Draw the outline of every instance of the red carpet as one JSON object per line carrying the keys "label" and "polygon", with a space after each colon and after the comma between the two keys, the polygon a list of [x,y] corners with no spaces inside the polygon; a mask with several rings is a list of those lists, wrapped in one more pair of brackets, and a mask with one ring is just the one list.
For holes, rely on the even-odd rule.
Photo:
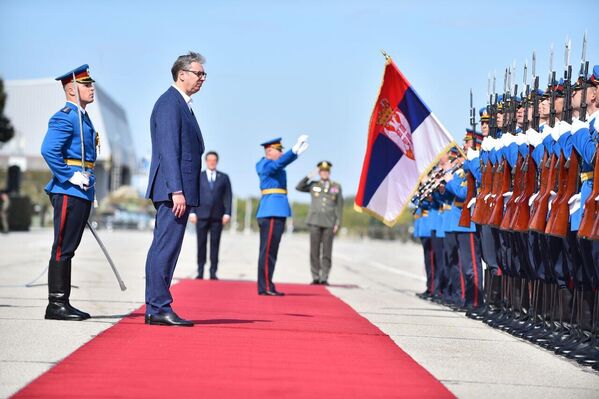
{"label": "red carpet", "polygon": [[92,340],[19,392],[16,397],[44,397],[219,398],[344,398],[437,398],[454,397],[446,388],[398,347],[376,327],[321,286],[289,285],[279,284],[278,288],[288,294],[284,297],[265,297],[256,295],[256,283],[240,282],[185,280],[173,287],[175,301],[174,307],[181,316],[195,320],[197,324],[194,328],[178,328],[143,325],[143,307]]}

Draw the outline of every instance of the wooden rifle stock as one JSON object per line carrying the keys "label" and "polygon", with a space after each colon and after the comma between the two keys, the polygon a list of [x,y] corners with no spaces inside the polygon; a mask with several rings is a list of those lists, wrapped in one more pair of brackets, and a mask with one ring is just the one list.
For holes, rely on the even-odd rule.
{"label": "wooden rifle stock", "polygon": [[522,189],[522,184],[523,174],[522,170],[523,164],[523,158],[519,152],[517,162],[515,166],[512,170],[512,196],[510,197],[505,205],[505,210],[504,215],[501,221],[500,228],[501,230],[510,231],[511,220],[512,220],[515,210],[515,204],[521,193]]}
{"label": "wooden rifle stock", "polygon": [[471,210],[467,206],[474,196],[476,191],[476,183],[473,174],[470,172],[468,172],[467,177],[467,195],[462,207],[462,209],[458,225],[466,228],[470,227],[471,221],[472,219],[471,214]]}
{"label": "wooden rifle stock", "polygon": [[496,186],[496,190],[494,190],[495,197],[492,200],[489,205],[491,213],[488,220],[488,224],[494,227],[500,227],[504,212],[504,200],[503,193],[508,191],[511,183],[511,170],[507,161],[508,160],[503,159],[500,170]]}
{"label": "wooden rifle stock", "polygon": [[571,196],[575,194],[577,190],[579,174],[580,156],[573,150],[568,161],[562,151],[562,158],[564,161],[560,163],[558,186],[557,195],[552,204],[552,208],[547,223],[545,234],[566,238],[569,227],[569,206],[568,202]]}
{"label": "wooden rifle stock", "polygon": [[596,149],[595,158],[593,177],[593,188],[591,194],[584,203],[583,214],[578,233],[578,237],[591,240],[599,240],[599,204],[595,199],[599,194],[599,144]]}
{"label": "wooden rifle stock", "polygon": [[548,209],[548,204],[552,189],[555,187],[555,181],[557,174],[556,166],[557,162],[557,158],[554,153],[549,156],[548,151],[543,158],[543,164],[541,172],[540,187],[538,196],[534,200],[531,212],[530,221],[530,230],[536,231],[544,234],[546,225]]}
{"label": "wooden rifle stock", "polygon": [[486,214],[486,206],[484,198],[490,191],[492,183],[493,173],[493,167],[491,162],[488,159],[486,163],[482,169],[482,173],[481,186],[479,192],[476,197],[476,201],[474,210],[472,214],[472,221],[478,224],[482,224],[485,222],[484,217]]}
{"label": "wooden rifle stock", "polygon": [[[530,214],[529,199],[535,191],[537,169],[531,155],[528,155],[523,164],[522,172],[523,174],[522,178],[521,193],[519,197],[516,200],[514,207],[514,213],[510,225],[510,230],[518,232],[526,232],[529,228]],[[529,153],[532,153],[534,147],[530,147]]]}

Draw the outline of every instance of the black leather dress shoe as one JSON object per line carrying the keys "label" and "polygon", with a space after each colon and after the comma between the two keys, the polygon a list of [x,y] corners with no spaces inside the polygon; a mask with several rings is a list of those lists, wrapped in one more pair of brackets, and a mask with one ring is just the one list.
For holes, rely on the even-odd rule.
{"label": "black leather dress shoe", "polygon": [[320,283],[320,281],[318,280],[314,280],[309,284],[314,285],[319,285]]}
{"label": "black leather dress shoe", "polygon": [[326,281],[321,281],[320,284],[322,285],[329,286],[329,285],[328,281],[324,280]]}
{"label": "black leather dress shoe", "polygon": [[219,280],[219,278],[215,275],[213,276],[212,277],[211,275],[210,280]]}
{"label": "black leather dress shoe", "polygon": [[185,327],[193,327],[194,323],[188,320],[182,319],[174,312],[171,312],[154,315],[145,315],[145,324],[152,325],[174,326]]}
{"label": "black leather dress shoe", "polygon": [[81,311],[73,307],[67,302],[54,301],[50,301],[46,308],[45,319],[56,320],[65,320],[78,321],[85,320],[90,318],[89,314]]}

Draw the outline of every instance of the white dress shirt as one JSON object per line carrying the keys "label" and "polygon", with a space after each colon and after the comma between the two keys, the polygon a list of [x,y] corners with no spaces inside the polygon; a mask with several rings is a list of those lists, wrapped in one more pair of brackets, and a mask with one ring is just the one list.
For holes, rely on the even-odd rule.
{"label": "white dress shirt", "polygon": [[175,84],[173,84],[172,87],[174,87],[182,96],[184,100],[188,106],[189,110],[193,112],[191,107],[193,103],[193,102],[192,98],[188,95]]}

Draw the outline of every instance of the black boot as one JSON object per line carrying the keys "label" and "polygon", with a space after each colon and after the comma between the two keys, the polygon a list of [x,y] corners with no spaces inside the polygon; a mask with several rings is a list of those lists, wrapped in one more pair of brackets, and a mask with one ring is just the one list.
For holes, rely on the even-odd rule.
{"label": "black boot", "polygon": [[69,300],[71,288],[71,260],[66,261],[50,261],[48,272],[49,303],[46,309],[45,319],[62,320],[83,320],[91,318],[89,314],[78,310],[70,305]]}
{"label": "black boot", "polygon": [[491,283],[492,276],[488,267],[484,270],[483,295],[483,299],[484,305],[471,309],[466,312],[466,316],[472,319],[476,320],[480,320],[484,319],[486,315],[489,310],[489,303]]}
{"label": "black boot", "polygon": [[568,288],[564,287],[559,289],[558,293],[560,322],[560,332],[555,337],[553,341],[549,346],[549,350],[557,351],[567,347],[575,340],[579,338],[575,326],[575,314],[574,310],[576,305],[576,295]]}
{"label": "black boot", "polygon": [[594,296],[591,291],[582,291],[581,289],[580,293],[579,310],[578,325],[581,336],[578,344],[568,353],[566,353],[566,357],[572,359],[595,359],[595,341],[593,335],[594,328],[593,315],[593,308]]}

